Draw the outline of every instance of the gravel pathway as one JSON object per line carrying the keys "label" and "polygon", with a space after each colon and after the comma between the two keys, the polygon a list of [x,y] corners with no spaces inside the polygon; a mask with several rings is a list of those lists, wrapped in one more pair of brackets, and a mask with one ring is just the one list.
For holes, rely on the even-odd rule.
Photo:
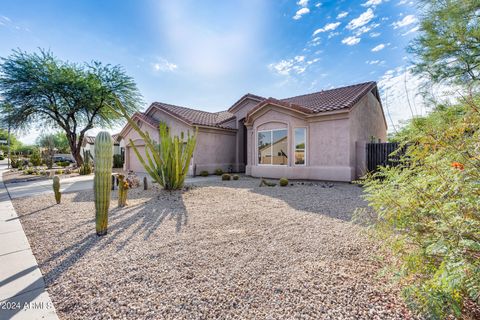
{"label": "gravel pathway", "polygon": [[61,205],[55,205],[53,195],[16,199],[14,203],[46,281],[47,287],[61,319],[204,319],[404,319],[410,317],[396,290],[377,274],[382,265],[371,256],[375,248],[361,232],[362,228],[348,221],[354,209],[366,205],[360,198],[361,188],[347,184],[334,184],[331,188],[319,185],[297,185],[286,187],[258,187],[258,179],[243,178],[238,181],[199,184],[189,191],[181,192],[130,190],[128,207],[117,209],[116,200],[112,201],[108,236],[98,239],[94,233],[94,206],[91,192],[63,194]]}

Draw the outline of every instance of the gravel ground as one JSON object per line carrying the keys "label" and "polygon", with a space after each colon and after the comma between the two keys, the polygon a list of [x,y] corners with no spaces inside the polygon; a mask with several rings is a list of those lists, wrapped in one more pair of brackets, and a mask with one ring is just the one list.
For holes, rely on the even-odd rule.
{"label": "gravel ground", "polygon": [[361,187],[338,183],[329,188],[324,185],[297,185],[286,187],[258,187],[257,179],[243,178],[238,181],[199,184],[189,191],[180,192],[134,189],[129,191],[129,205],[121,210],[116,205],[117,192],[113,193],[108,235],[102,238],[95,236],[93,196],[91,192],[64,194],[60,205],[55,205],[53,195],[13,200],[46,281],[47,288],[61,319],[234,319],[400,319],[411,318],[396,289],[379,276],[380,262],[371,255],[377,249],[361,232],[363,228],[348,221],[354,209],[366,205],[360,198]]}

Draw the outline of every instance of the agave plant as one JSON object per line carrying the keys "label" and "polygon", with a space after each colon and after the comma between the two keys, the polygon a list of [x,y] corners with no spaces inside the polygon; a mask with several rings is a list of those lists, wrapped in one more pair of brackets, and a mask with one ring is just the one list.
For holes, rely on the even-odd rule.
{"label": "agave plant", "polygon": [[142,131],[137,124],[133,121],[120,101],[116,100],[116,109],[110,108],[115,112],[120,112],[139,135],[141,136],[145,143],[145,156],[142,156],[130,138],[130,144],[142,165],[153,180],[167,190],[175,190],[183,187],[193,153],[196,145],[197,129],[192,136],[188,131],[186,137],[182,131],[181,136],[171,136],[168,128],[166,124],[162,122],[159,125],[159,131],[160,143],[157,145],[147,132]]}

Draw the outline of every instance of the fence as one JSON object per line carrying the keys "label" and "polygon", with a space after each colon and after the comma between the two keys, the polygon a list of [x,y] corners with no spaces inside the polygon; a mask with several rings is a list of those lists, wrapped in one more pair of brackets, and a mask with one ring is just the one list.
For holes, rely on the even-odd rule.
{"label": "fence", "polygon": [[387,143],[369,143],[366,145],[367,151],[367,168],[369,172],[376,171],[378,166],[395,166],[399,164],[398,160],[405,152],[405,148],[398,152],[394,155],[390,155],[399,148],[399,143],[391,142]]}

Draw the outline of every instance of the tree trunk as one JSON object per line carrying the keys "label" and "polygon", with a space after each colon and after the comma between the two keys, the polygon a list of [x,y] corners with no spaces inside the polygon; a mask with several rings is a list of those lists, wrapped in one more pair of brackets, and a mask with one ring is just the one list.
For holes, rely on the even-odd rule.
{"label": "tree trunk", "polygon": [[77,137],[75,133],[69,133],[68,132],[67,137],[71,151],[71,153],[73,157],[76,162],[78,167],[80,167],[83,163],[84,162],[81,154],[81,144],[77,144]]}

